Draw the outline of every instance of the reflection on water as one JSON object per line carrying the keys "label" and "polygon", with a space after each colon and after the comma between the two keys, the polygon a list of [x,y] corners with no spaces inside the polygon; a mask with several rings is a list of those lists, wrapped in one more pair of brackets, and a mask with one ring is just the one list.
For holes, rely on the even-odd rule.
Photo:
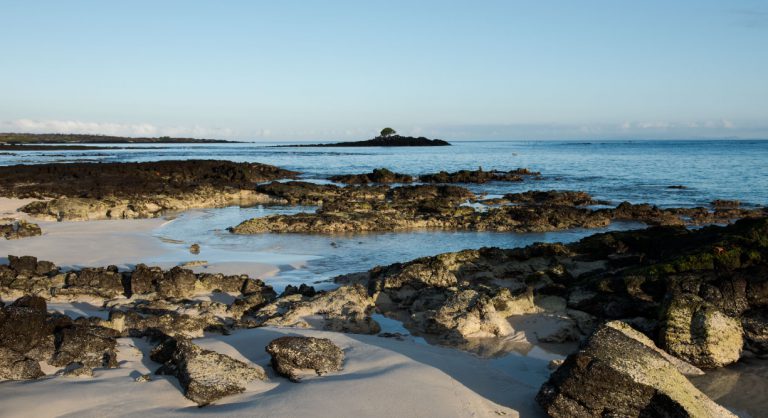
{"label": "reflection on water", "polygon": [[700,390],[722,405],[729,407],[741,417],[762,418],[768,417],[768,359],[746,358],[731,366],[707,372],[704,376],[694,377],[690,379]]}
{"label": "reflection on water", "polygon": [[[269,282],[279,289],[289,284],[311,283],[322,289],[334,285],[326,280],[341,274],[368,270],[378,265],[386,265],[441,253],[485,247],[515,248],[538,242],[571,242],[594,233],[603,231],[642,228],[642,223],[616,223],[606,228],[596,229],[577,229],[559,232],[518,234],[514,233],[478,232],[423,231],[332,235],[310,234],[277,234],[237,235],[229,233],[226,228],[237,224],[249,218],[277,213],[294,213],[312,208],[270,207],[259,206],[246,208],[234,207],[191,211],[180,214],[177,218],[156,231],[156,235],[168,245],[183,251],[192,243],[200,243],[201,249],[198,257],[211,263],[232,262],[247,262],[272,264],[281,266],[294,266],[284,268]],[[179,257],[175,253],[149,261],[156,262],[175,261],[165,257]]]}

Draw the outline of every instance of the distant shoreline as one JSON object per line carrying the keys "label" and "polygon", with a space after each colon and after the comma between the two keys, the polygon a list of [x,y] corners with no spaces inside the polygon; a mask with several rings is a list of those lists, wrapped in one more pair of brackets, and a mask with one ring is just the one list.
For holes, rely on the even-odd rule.
{"label": "distant shoreline", "polygon": [[162,144],[185,143],[239,143],[239,141],[234,141],[215,139],[179,138],[165,136],[159,137],[130,137],[101,135],[79,134],[42,134],[20,133],[0,133],[0,144],[16,145],[25,144],[113,144],[136,143],[153,143]]}

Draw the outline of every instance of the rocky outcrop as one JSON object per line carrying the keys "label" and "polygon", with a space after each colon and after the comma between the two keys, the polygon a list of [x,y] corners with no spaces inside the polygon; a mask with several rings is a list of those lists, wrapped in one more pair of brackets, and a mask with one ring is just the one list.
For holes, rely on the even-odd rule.
{"label": "rocky outcrop", "polygon": [[[762,314],[768,306],[768,219],[745,219],[726,227],[712,226],[693,230],[682,227],[658,227],[642,230],[597,234],[570,245],[539,244],[520,249],[485,248],[422,258],[336,278],[339,284],[363,284],[374,299],[380,312],[403,321],[406,327],[414,333],[437,338],[452,345],[460,345],[475,336],[503,335],[509,330],[501,319],[513,314],[537,312],[561,319],[562,327],[550,334],[538,336],[540,340],[555,342],[579,339],[601,320],[621,320],[633,325],[669,352],[701,368],[719,367],[738,360],[743,346],[757,354],[768,354],[768,317]],[[501,308],[500,300],[511,308]]]}
{"label": "rocky outcrop", "polygon": [[170,310],[144,308],[140,306],[132,306],[124,310],[111,310],[107,321],[101,321],[100,325],[114,330],[122,337],[151,337],[166,336],[189,338],[202,338],[206,329],[215,328],[224,324],[220,321],[207,315],[192,314]]}
{"label": "rocky outcrop", "polygon": [[256,380],[266,380],[266,374],[260,366],[247,364],[223,354],[201,348],[187,339],[168,339],[152,350],[151,359],[164,364],[155,374],[170,375],[177,377],[186,397],[202,407],[226,396],[244,392],[246,383]]}
{"label": "rocky outcrop", "polygon": [[340,187],[336,185],[294,181],[289,182],[273,182],[256,186],[255,191],[269,196],[276,201],[297,205],[320,205],[337,200],[350,202],[383,200],[389,188],[385,186],[374,186]]}
{"label": "rocky outcrop", "polygon": [[298,173],[268,165],[255,163],[236,163],[228,161],[206,160],[171,160],[166,161],[131,163],[58,163],[10,166],[0,167],[0,195],[24,198],[58,198],[62,197],[102,199],[107,197],[122,198],[159,195],[170,196],[193,192],[203,186],[217,189],[242,190],[252,189],[256,183],[277,179],[296,177]]}
{"label": "rocky outcrop", "polygon": [[550,417],[600,417],[611,416],[634,417],[653,416],[696,417],[736,417],[697,390],[666,358],[653,348],[653,342],[639,332],[621,322],[611,322],[600,327],[577,353],[571,355],[554,372],[538,393],[536,400]]}
{"label": "rocky outcrop", "polygon": [[218,291],[244,295],[263,293],[265,297],[274,299],[274,291],[260,280],[254,280],[246,275],[196,274],[187,269],[176,267],[166,271],[160,268],[138,264],[133,271],[121,272],[114,266],[94,268],[85,268],[62,273],[53,263],[38,260],[31,256],[17,257],[10,255],[8,265],[0,265],[0,295],[9,296],[24,294],[35,294],[47,299],[61,299],[68,300],[88,296],[109,300],[122,297],[133,297],[144,300],[173,299],[185,299],[199,293],[208,293]]}
{"label": "rocky outcrop", "polygon": [[486,183],[492,181],[518,182],[524,180],[525,176],[540,176],[540,172],[533,172],[526,168],[520,168],[508,171],[497,171],[499,170],[484,171],[481,167],[477,170],[462,170],[455,172],[450,172],[442,171],[438,173],[430,174],[425,174],[418,177],[420,181],[426,183]]}
{"label": "rocky outcrop", "polygon": [[310,297],[299,294],[294,294],[282,297],[267,305],[245,312],[244,325],[253,327],[258,326],[268,326],[312,328],[340,332],[364,334],[377,334],[380,330],[380,326],[370,315],[374,308],[374,301],[362,286],[344,286],[331,291],[319,293]]}
{"label": "rocky outcrop", "polygon": [[79,271],[65,274],[64,287],[58,291],[59,295],[63,294],[80,295],[93,295],[107,299],[111,299],[116,297],[121,296],[125,293],[124,284],[125,279],[123,275],[116,266],[109,266],[106,268],[84,268]]}
{"label": "rocky outcrop", "polygon": [[365,184],[378,183],[382,184],[401,183],[410,183],[414,180],[412,176],[404,174],[395,173],[385,168],[381,168],[379,169],[375,169],[370,173],[361,174],[339,175],[330,177],[329,180],[339,183],[350,184]]}
{"label": "rocky outcrop", "polygon": [[509,202],[519,204],[556,205],[579,206],[584,206],[602,204],[607,204],[608,202],[595,200],[590,194],[582,191],[560,191],[556,190],[542,191],[533,190],[521,193],[517,193],[505,194],[503,199]]}
{"label": "rocky outcrop", "polygon": [[405,205],[394,203],[386,203],[378,205],[368,205],[364,208],[354,207],[355,211],[350,211],[348,206],[342,211],[336,211],[334,207],[326,207],[315,213],[303,213],[292,215],[273,215],[248,220],[228,230],[237,234],[255,234],[271,232],[311,233],[332,233],[384,231],[395,231],[429,229],[510,232],[544,232],[575,228],[592,228],[608,226],[611,221],[611,216],[603,212],[565,206],[543,206],[531,207],[511,206],[491,208],[485,211],[480,211],[468,206],[444,205],[439,200]]}
{"label": "rocky outcrop", "polygon": [[[565,250],[560,246],[543,246],[537,248],[507,251],[498,249],[469,250],[418,259],[407,263],[375,268],[365,274],[356,274],[338,277],[335,281],[345,284],[357,283],[366,286],[370,295],[375,299],[377,310],[386,315],[403,321],[404,325],[413,333],[432,337],[443,343],[453,345],[465,345],[469,339],[508,335],[513,331],[507,319],[511,316],[542,311],[535,303],[529,277],[537,271],[541,272],[541,281],[547,280],[544,271],[550,270],[550,274],[561,274],[558,263],[553,263],[553,256]],[[529,260],[517,261],[527,256]]]}
{"label": "rocky outcrop", "polygon": [[202,186],[194,191],[171,195],[144,195],[140,197],[120,198],[110,196],[99,198],[64,197],[43,201],[35,201],[24,206],[19,210],[39,219],[54,221],[75,221],[109,219],[128,219],[157,217],[172,211],[180,211],[197,208],[222,207],[232,205],[252,205],[266,203],[277,203],[268,196],[251,190],[240,190],[216,189],[209,186]]}
{"label": "rocky outcrop", "polygon": [[36,379],[45,375],[42,371],[39,362],[36,360],[25,356],[13,350],[4,347],[0,347],[0,380],[23,380]]}
{"label": "rocky outcrop", "polygon": [[287,336],[278,338],[270,342],[266,349],[271,356],[271,364],[273,368],[279,375],[284,376],[295,382],[299,382],[301,372],[305,370],[312,370],[319,376],[331,372],[343,370],[344,352],[330,340],[326,338],[321,338],[298,336]]}
{"label": "rocky outcrop", "polygon": [[118,367],[116,351],[116,341],[117,333],[110,329],[99,326],[92,326],[84,324],[76,324],[71,327],[61,329],[56,336],[55,351],[49,363],[54,366],[62,367],[74,363],[90,368],[105,367],[114,368]]}
{"label": "rocky outcrop", "polygon": [[166,211],[187,209],[197,207],[211,207],[242,203],[247,204],[272,201],[266,196],[253,190],[257,183],[269,180],[295,177],[298,173],[263,164],[207,160],[187,160],[133,163],[91,163],[41,164],[0,167],[0,196],[31,198],[52,198],[48,200],[30,203],[21,209],[25,213],[46,219],[61,220],[120,219],[158,216]]}
{"label": "rocky outcrop", "polygon": [[[765,208],[752,209],[660,208],[652,205],[623,202],[614,208],[593,209],[584,206],[606,205],[610,202],[595,200],[588,193],[575,191],[533,191],[505,195],[502,199],[480,200],[489,207],[475,207],[465,204],[479,199],[466,188],[449,185],[419,185],[390,188],[386,186],[354,186],[342,187],[301,182],[274,182],[256,188],[260,192],[291,204],[313,205],[320,206],[314,213],[299,213],[291,215],[274,215],[246,220],[228,231],[239,234],[255,234],[275,232],[304,233],[348,233],[397,231],[427,229],[512,232],[545,232],[576,228],[593,228],[604,227],[615,221],[635,221],[653,225],[700,225],[716,223],[729,223],[735,219],[768,216]],[[455,178],[465,182],[494,179],[498,172],[468,171],[430,178],[437,182],[448,182]],[[524,169],[507,172],[516,175],[533,174]],[[368,181],[361,177],[351,176],[349,181]]]}
{"label": "rocky outcrop", "polygon": [[22,220],[15,220],[8,223],[0,224],[0,236],[8,240],[39,236],[43,233],[38,224],[32,223]]}

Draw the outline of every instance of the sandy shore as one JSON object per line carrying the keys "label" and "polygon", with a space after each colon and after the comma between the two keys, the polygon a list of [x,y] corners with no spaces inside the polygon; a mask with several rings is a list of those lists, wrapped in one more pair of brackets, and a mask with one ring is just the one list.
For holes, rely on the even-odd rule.
{"label": "sandy shore", "polygon": [[[205,259],[207,257],[190,254],[185,243],[167,243],[154,234],[165,225],[173,221],[163,218],[152,219],[106,220],[66,222],[33,221],[40,225],[43,232],[42,236],[13,240],[0,240],[0,262],[8,255],[33,255],[42,260],[51,261],[64,268],[96,267],[112,265],[127,269],[138,263],[145,263],[169,268],[186,262]],[[198,273],[247,274],[252,277],[264,279],[278,273],[280,269],[279,265],[262,262],[218,262],[211,260],[209,264],[191,268]],[[35,199],[20,199],[0,198],[0,217],[30,218],[16,210]]]}
{"label": "sandy shore", "polygon": [[[75,416],[88,417],[186,416],[190,415],[267,417],[271,416],[344,417],[377,416],[418,417],[436,416],[443,417],[543,417],[533,400],[538,388],[548,375],[547,361],[535,358],[513,355],[497,361],[480,359],[463,352],[406,341],[400,341],[373,336],[350,335],[308,330],[262,328],[239,331],[229,336],[211,336],[195,341],[202,346],[264,367],[269,376],[268,381],[251,383],[245,393],[225,398],[202,409],[183,396],[174,377],[154,376],[152,382],[138,383],[133,380],[139,375],[152,372],[159,366],[144,356],[151,347],[142,339],[120,339],[119,353],[120,369],[98,369],[94,378],[51,377],[36,381],[2,383],[0,393],[3,416]],[[269,366],[269,356],[263,349],[272,339],[288,334],[328,337],[345,350],[346,359],[343,371],[321,377],[312,377],[298,384],[276,375]]]}
{"label": "sandy shore", "polygon": [[30,218],[25,214],[16,210],[21,207],[39,199],[18,199],[12,198],[0,197],[0,218],[26,219]]}

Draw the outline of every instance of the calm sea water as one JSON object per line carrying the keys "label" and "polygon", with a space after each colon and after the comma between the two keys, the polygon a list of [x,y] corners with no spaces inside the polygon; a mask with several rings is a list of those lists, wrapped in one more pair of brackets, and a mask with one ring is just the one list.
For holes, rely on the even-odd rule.
{"label": "calm sea water", "polygon": [[[109,150],[19,152],[0,155],[0,165],[62,161],[145,161],[165,159],[211,158],[266,163],[303,172],[306,178],[323,178],[335,174],[359,173],[382,167],[407,174],[419,174],[444,170],[474,169],[480,166],[487,170],[526,167],[543,173],[543,181],[507,184],[489,184],[472,187],[475,191],[494,194],[533,189],[569,189],[590,191],[598,198],[615,201],[650,202],[665,206],[676,205],[684,206],[705,204],[715,198],[738,199],[746,203],[768,205],[768,141],[608,141],[586,142],[560,141],[508,141],[503,142],[456,142],[449,147],[385,148],[274,148],[266,144],[166,145],[121,145]],[[674,185],[683,185],[687,189],[669,189]]]}
{"label": "calm sea water", "polygon": [[[115,145],[114,149],[86,151],[45,151],[0,153],[0,165],[85,161],[117,162],[207,158],[266,163],[302,172],[305,179],[322,180],[334,174],[359,173],[382,167],[398,172],[412,174],[475,168],[507,170],[523,166],[541,172],[544,178],[516,183],[492,183],[468,186],[476,192],[491,195],[530,190],[566,189],[588,191],[597,198],[614,202],[652,203],[662,206],[687,206],[704,205],[715,199],[737,199],[749,205],[768,205],[768,141],[612,141],[590,142],[549,141],[541,142],[510,141],[506,142],[456,142],[450,147],[400,148],[275,148],[262,144],[168,145]],[[618,223],[602,230],[576,230],[538,234],[424,231],[397,233],[339,235],[270,234],[247,236],[230,235],[225,229],[251,217],[315,210],[311,208],[279,207],[229,208],[187,211],[153,233],[170,250],[145,262],[176,262],[189,260],[188,246],[195,241],[202,245],[201,259],[211,262],[259,262],[280,265],[280,272],[268,281],[280,291],[287,284],[311,283],[321,288],[333,285],[327,281],[336,275],[445,252],[487,246],[513,248],[537,242],[571,242],[600,231],[643,227],[635,223]],[[745,416],[767,416],[768,360],[751,360],[694,380],[706,393]]]}

